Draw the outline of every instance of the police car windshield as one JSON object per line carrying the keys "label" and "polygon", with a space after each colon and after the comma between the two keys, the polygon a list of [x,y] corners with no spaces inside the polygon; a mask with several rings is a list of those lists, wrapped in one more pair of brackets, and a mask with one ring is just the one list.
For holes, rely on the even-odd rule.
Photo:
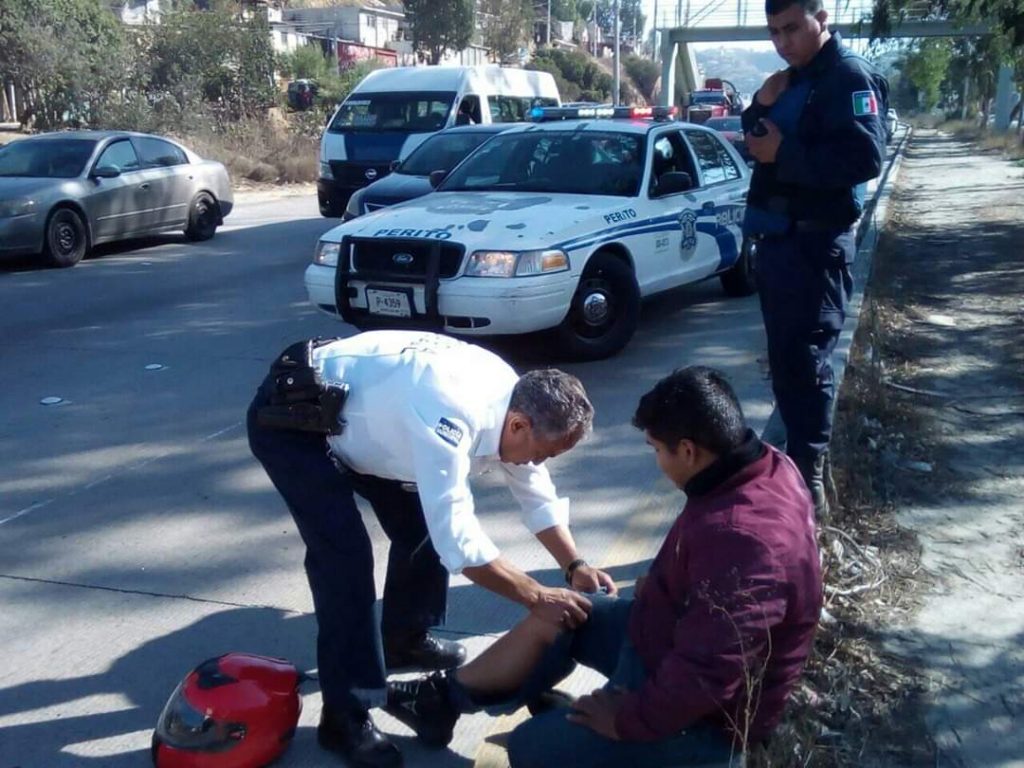
{"label": "police car windshield", "polygon": [[492,132],[473,132],[460,131],[452,133],[443,132],[429,138],[408,156],[396,170],[397,173],[418,176],[428,176],[434,171],[439,170],[450,171],[472,151],[485,141],[496,134]]}
{"label": "police car windshield", "polygon": [[642,175],[644,136],[637,134],[590,131],[562,131],[542,131],[499,135],[475,152],[450,175],[438,189],[445,191],[519,191],[618,196],[637,196]]}
{"label": "police car windshield", "polygon": [[455,98],[455,92],[389,92],[385,93],[365,93],[353,94],[342,104],[329,125],[328,131],[334,133],[367,132],[378,132],[431,133],[439,130],[445,126]]}

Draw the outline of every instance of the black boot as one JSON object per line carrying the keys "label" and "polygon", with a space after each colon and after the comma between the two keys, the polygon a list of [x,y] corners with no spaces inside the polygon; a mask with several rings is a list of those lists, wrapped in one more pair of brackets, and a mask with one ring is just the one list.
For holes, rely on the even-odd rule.
{"label": "black boot", "polygon": [[823,521],[828,518],[830,511],[827,490],[826,465],[827,455],[823,453],[813,459],[807,458],[793,459],[811,495],[817,519]]}
{"label": "black boot", "polygon": [[464,663],[466,656],[466,650],[458,643],[438,638],[428,632],[399,639],[384,639],[385,664],[388,670],[395,670],[405,668],[416,668],[424,670],[444,670],[457,667]]}
{"label": "black boot", "polygon": [[322,748],[338,753],[345,757],[354,768],[400,768],[403,764],[402,755],[396,746],[376,728],[368,712],[356,710],[332,711],[325,707],[323,711],[317,733],[318,741]]}
{"label": "black boot", "polygon": [[449,744],[453,736],[453,730],[459,714],[449,700],[447,683],[443,673],[436,672],[427,677],[404,681],[395,681],[387,683],[387,712],[414,730],[422,742],[431,747],[442,748]]}

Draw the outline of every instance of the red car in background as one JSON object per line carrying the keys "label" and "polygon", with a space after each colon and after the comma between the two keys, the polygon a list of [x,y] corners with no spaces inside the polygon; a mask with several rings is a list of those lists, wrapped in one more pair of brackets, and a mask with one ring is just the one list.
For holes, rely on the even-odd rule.
{"label": "red car in background", "polygon": [[749,162],[753,159],[749,153],[745,140],[745,136],[742,127],[742,119],[738,116],[730,116],[728,117],[713,117],[704,122],[705,126],[714,130],[722,135],[728,141],[733,144],[745,161]]}

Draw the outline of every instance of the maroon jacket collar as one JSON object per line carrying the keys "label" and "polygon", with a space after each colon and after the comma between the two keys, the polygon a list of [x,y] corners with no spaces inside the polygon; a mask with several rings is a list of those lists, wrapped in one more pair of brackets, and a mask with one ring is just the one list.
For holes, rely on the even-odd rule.
{"label": "maroon jacket collar", "polygon": [[743,469],[766,455],[767,449],[752,429],[748,429],[742,442],[729,452],[722,455],[714,462],[689,480],[683,488],[688,498],[697,498],[709,494]]}

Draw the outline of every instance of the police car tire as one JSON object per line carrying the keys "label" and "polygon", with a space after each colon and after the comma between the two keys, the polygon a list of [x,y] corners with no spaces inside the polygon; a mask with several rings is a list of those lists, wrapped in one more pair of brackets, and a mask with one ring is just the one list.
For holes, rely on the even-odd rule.
{"label": "police car tire", "polygon": [[756,254],[756,244],[747,238],[743,239],[740,255],[735,265],[726,272],[719,276],[725,294],[732,297],[741,297],[748,296],[756,292],[755,268]]}
{"label": "police car tire", "polygon": [[[555,331],[557,343],[566,354],[577,360],[598,360],[614,355],[626,345],[635,332],[639,322],[640,304],[640,291],[633,269],[621,259],[609,253],[597,253],[590,259],[580,281],[566,317]],[[584,317],[583,301],[596,295],[608,303],[608,322],[594,323]]]}

